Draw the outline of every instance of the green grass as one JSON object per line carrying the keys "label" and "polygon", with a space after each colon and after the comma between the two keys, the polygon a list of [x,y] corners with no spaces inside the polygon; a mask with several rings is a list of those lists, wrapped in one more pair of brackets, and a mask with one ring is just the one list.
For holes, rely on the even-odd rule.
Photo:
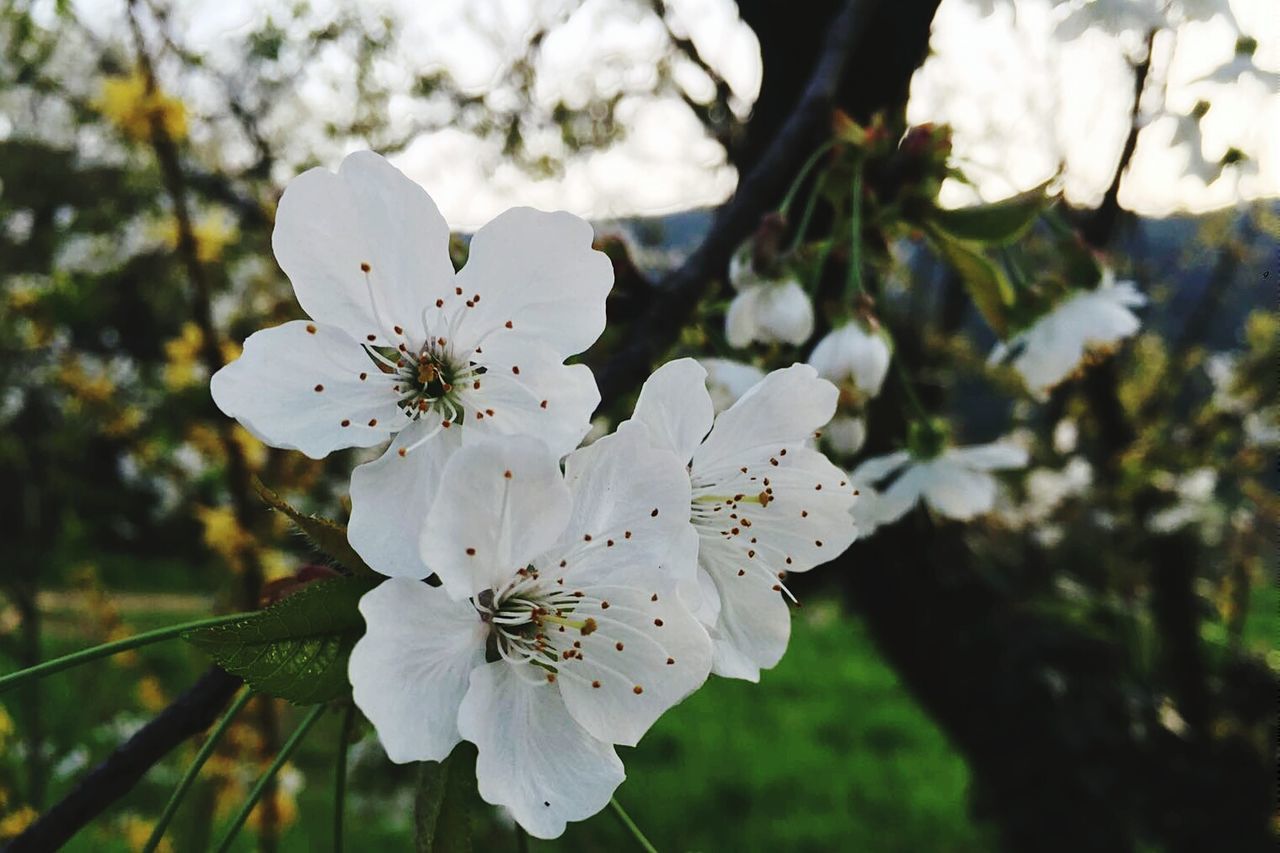
{"label": "green grass", "polygon": [[[758,684],[716,679],[662,718],[636,749],[620,749],[629,777],[616,795],[661,851],[775,850],[975,851],[992,849],[991,835],[967,816],[967,769],[877,656],[860,624],[820,603],[797,613],[789,655]],[[44,680],[42,720],[56,759],[80,743],[90,748],[90,765],[105,756],[117,741],[103,724],[130,710],[141,720],[135,686],[142,673],[155,675],[171,696],[183,689],[207,662],[182,642],[170,641],[140,651],[140,662],[129,670],[96,663]],[[359,748],[349,780],[348,850],[411,849],[411,787],[415,769],[390,765],[374,744]],[[306,780],[299,797],[300,818],[281,839],[284,853],[330,849],[333,769],[339,713],[322,718],[294,759]],[[130,849],[119,828],[124,814],[156,817],[195,749],[189,745],[156,769],[96,824],[81,832],[66,850],[109,853]],[[556,842],[531,844],[534,851],[627,851],[636,847],[607,811],[571,828]],[[203,849],[208,837],[219,838],[223,826],[210,819],[212,791],[198,782],[174,820],[172,834],[178,851]],[[514,832],[486,807],[479,830],[481,850],[515,850]],[[71,631],[73,614],[51,614],[49,655],[84,646]],[[191,614],[151,611],[129,617],[130,629],[142,630],[191,618]],[[8,778],[22,778],[12,753],[0,762]],[[286,708],[281,735],[286,736],[302,714]],[[15,695],[4,696],[21,732],[24,723]],[[51,786],[54,799],[65,791],[76,775]],[[254,850],[250,832],[236,849]]]}

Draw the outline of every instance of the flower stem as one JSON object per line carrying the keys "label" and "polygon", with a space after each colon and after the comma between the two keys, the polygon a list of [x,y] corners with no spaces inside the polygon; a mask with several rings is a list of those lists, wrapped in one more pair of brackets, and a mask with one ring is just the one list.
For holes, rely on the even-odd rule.
{"label": "flower stem", "polygon": [[224,853],[229,850],[240,830],[254,807],[262,796],[271,780],[300,744],[304,736],[324,712],[326,705],[318,704],[313,707],[284,744],[271,764],[255,784],[241,808],[237,813],[230,828],[217,849],[218,853]]}
{"label": "flower stem", "polygon": [[818,147],[803,164],[789,188],[779,208],[780,212],[785,216],[788,212],[798,192],[804,181],[818,162],[821,156],[828,152],[835,144],[833,140],[829,140]]}
{"label": "flower stem", "polygon": [[347,707],[343,718],[339,740],[335,771],[334,808],[333,821],[333,853],[341,853],[343,846],[343,823],[344,819],[347,764],[350,737],[355,717],[355,706],[353,702]]}
{"label": "flower stem", "polygon": [[648,853],[658,853],[656,849],[626,812],[616,798],[611,798],[610,805],[613,810],[623,825],[634,837],[640,847]]}
{"label": "flower stem", "polygon": [[155,825],[150,837],[143,848],[143,853],[151,853],[157,849],[172,818],[191,785],[214,750],[220,738],[235,717],[253,695],[252,689],[245,689],[236,699],[203,743],[191,765],[187,769],[174,791]]}
{"label": "flower stem", "polygon": [[807,230],[826,181],[827,173],[823,172],[816,178],[811,192],[808,198],[800,220],[795,229],[787,254],[792,253],[797,250],[803,240],[804,235]]}
{"label": "flower stem", "polygon": [[919,418],[925,421],[929,421],[929,415],[918,396],[913,384],[900,359],[894,357],[895,372],[909,403]]}
{"label": "flower stem", "polygon": [[863,292],[862,269],[862,207],[863,163],[861,157],[854,159],[850,196],[850,246],[848,264],[846,291],[846,301],[851,304]]}
{"label": "flower stem", "polygon": [[30,680],[38,678],[107,656],[178,636],[187,631],[229,623],[246,618],[250,613],[238,613],[203,619],[157,629],[62,656],[16,672],[0,677],[0,695]]}

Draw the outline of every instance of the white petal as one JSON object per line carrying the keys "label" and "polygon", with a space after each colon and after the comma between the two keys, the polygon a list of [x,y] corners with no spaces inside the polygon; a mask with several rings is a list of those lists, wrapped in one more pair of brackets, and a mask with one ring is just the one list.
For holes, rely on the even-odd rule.
{"label": "white petal", "polygon": [[[677,593],[694,616],[704,627],[713,628],[717,622],[721,608],[720,597],[714,581],[706,570],[700,567],[695,581],[682,581],[677,588]],[[694,534],[696,541],[696,530]]]}
{"label": "white petal", "polygon": [[484,663],[486,627],[470,603],[451,601],[442,590],[417,581],[391,578],[363,596],[359,605],[368,629],[352,650],[348,666],[354,701],[374,726],[388,756],[396,763],[444,759],[460,739],[457,710],[468,688],[471,672]]}
{"label": "white petal", "polygon": [[705,542],[699,558],[716,587],[720,608],[713,639],[714,660],[713,671],[719,676],[759,681],[759,671],[776,665],[786,650],[790,631],[790,613],[781,593],[772,588],[775,582],[761,572],[747,571],[740,575],[741,554],[725,542]]}
{"label": "white petal", "polygon": [[874,484],[886,478],[905,465],[912,459],[908,451],[900,450],[889,454],[871,458],[864,461],[851,473],[851,478],[854,483],[861,484]]}
{"label": "white petal", "polygon": [[775,453],[782,447],[796,446],[813,437],[813,433],[829,421],[835,410],[838,393],[834,385],[818,377],[810,365],[797,364],[787,368],[774,371],[730,408],[718,416],[710,434],[694,456],[693,465],[695,472],[735,464],[735,459],[747,459]]}
{"label": "white petal", "polygon": [[760,301],[755,310],[760,329],[756,337],[764,342],[778,341],[798,346],[804,344],[812,335],[814,324],[814,311],[810,299],[798,282],[790,280],[780,284],[772,284],[764,287]]}
{"label": "white petal", "polygon": [[984,472],[963,467],[943,457],[925,465],[915,467],[902,476],[903,481],[915,475],[921,477],[921,490],[926,503],[940,514],[958,520],[964,521],[991,510],[994,505],[998,486],[992,476]]}
{"label": "white petal", "polygon": [[891,355],[888,344],[883,335],[866,331],[859,322],[851,321],[834,330],[824,337],[815,348],[809,360],[821,376],[836,383],[850,382],[868,396],[875,397],[880,391],[890,363]]}
{"label": "white petal", "polygon": [[463,737],[478,746],[476,769],[479,793],[490,804],[506,806],[524,829],[537,838],[554,838],[563,833],[567,821],[583,820],[604,808],[626,775],[612,745],[592,737],[568,713],[559,691],[549,683],[526,683],[504,662],[494,662],[476,669],[459,712],[459,728]]}
{"label": "white petal", "polygon": [[573,609],[573,619],[594,619],[597,628],[586,635],[571,636],[579,657],[572,654],[559,660],[557,682],[569,712],[593,736],[612,743],[634,746],[659,716],[703,684],[710,671],[713,651],[706,631],[688,610],[671,585],[647,584],[637,577],[634,587],[615,583],[596,587],[587,578],[572,587],[585,593],[584,605]]}
{"label": "white petal", "polygon": [[707,386],[713,402],[714,411],[718,413],[727,409],[750,389],[764,379],[765,375],[761,369],[753,365],[727,359],[710,358],[699,360],[707,372]]}
{"label": "white petal", "polygon": [[432,420],[424,418],[398,433],[386,452],[377,460],[358,466],[352,474],[350,488],[352,510],[347,533],[350,544],[373,569],[390,576],[423,579],[433,571],[425,561],[421,542],[433,503],[442,482],[445,464],[461,443],[460,429],[441,430],[426,442],[408,451],[438,425],[439,417]]}
{"label": "white petal", "polygon": [[591,225],[570,213],[560,212],[549,213],[527,208],[514,208],[504,212],[477,231],[471,241],[468,261],[457,277],[457,285],[475,305],[465,316],[466,335],[476,336],[490,333],[499,338],[508,329],[540,339],[562,358],[585,350],[599,337],[605,326],[605,300],[613,282],[613,269],[606,255],[591,248],[593,236]]}
{"label": "white petal", "polygon": [[648,427],[651,440],[660,448],[671,451],[683,462],[687,463],[711,427],[714,416],[711,397],[706,387],[706,370],[696,360],[685,358],[668,362],[656,370],[645,382],[640,392],[632,418]]}
{"label": "white petal", "polygon": [[389,377],[380,371],[360,345],[339,328],[306,321],[294,321],[254,333],[245,342],[242,355],[213,375],[210,388],[215,403],[226,414],[235,418],[259,439],[273,447],[298,450],[312,458],[321,458],[338,448],[374,446],[410,422],[397,405],[399,398]]}
{"label": "white petal", "polygon": [[845,415],[837,415],[822,430],[823,440],[829,448],[838,454],[846,456],[851,456],[859,451],[865,442],[866,436],[866,427],[865,420],[860,417]]}
{"label": "white petal", "polygon": [[460,389],[460,398],[466,408],[464,438],[468,443],[494,436],[513,435],[532,435],[542,440],[559,457],[575,449],[591,427],[591,416],[599,402],[599,392],[591,369],[584,365],[564,365],[562,356],[538,338],[514,334],[486,342],[477,360],[488,372],[476,378],[471,386]]}
{"label": "white petal", "polygon": [[731,347],[739,349],[746,348],[756,339],[760,331],[758,315],[758,306],[764,294],[764,288],[759,286],[741,288],[731,301],[726,313],[725,324],[726,340]]}
{"label": "white petal", "polygon": [[502,585],[559,537],[570,515],[571,499],[555,457],[539,440],[517,436],[464,447],[453,454],[444,469],[442,492],[436,499],[422,543],[427,562],[456,599]]}
{"label": "white petal", "polygon": [[376,153],[364,151],[348,155],[336,174],[321,168],[311,169],[291,181],[280,200],[272,242],[279,264],[289,278],[302,308],[316,320],[342,328],[360,342],[372,333],[379,343],[401,343],[392,326],[401,326],[413,346],[422,344],[422,311],[452,290],[453,271],[448,252],[449,227],[426,192]]}
{"label": "white petal", "polygon": [[572,495],[572,514],[559,541],[538,559],[538,567],[548,576],[564,577],[567,583],[599,583],[667,576],[673,582],[683,577],[692,578],[696,567],[692,561],[674,563],[672,545],[680,540],[689,524],[690,486],[686,468],[674,454],[653,447],[643,424],[635,423],[569,455],[565,463],[565,480]]}
{"label": "white petal", "polygon": [[[909,466],[887,489],[868,501],[868,506],[862,512],[866,514],[872,526],[883,526],[894,522],[901,518],[917,504],[928,479],[927,463]],[[862,519],[855,503],[855,519]]]}
{"label": "white petal", "polygon": [[1026,448],[1006,441],[950,449],[945,452],[945,456],[971,468],[982,470],[1018,469],[1027,466],[1029,458]]}

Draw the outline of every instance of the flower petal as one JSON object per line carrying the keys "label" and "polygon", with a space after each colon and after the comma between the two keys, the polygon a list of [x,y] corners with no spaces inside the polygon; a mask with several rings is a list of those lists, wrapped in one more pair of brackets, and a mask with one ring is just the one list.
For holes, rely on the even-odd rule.
{"label": "flower petal", "polygon": [[459,396],[467,411],[464,439],[469,442],[497,435],[532,435],[538,437],[559,457],[575,449],[591,427],[591,417],[600,399],[593,374],[585,364],[563,365],[563,357],[540,339],[526,335],[508,335],[484,344],[482,357],[487,373],[476,378],[472,385],[461,389]]}
{"label": "flower petal", "polygon": [[441,589],[407,579],[391,578],[363,596],[359,605],[368,629],[352,650],[348,666],[354,701],[374,726],[388,756],[396,763],[426,760],[443,760],[461,738],[458,729],[458,709],[468,688],[471,671],[484,663],[486,627],[470,603],[451,601]]}
{"label": "flower petal", "polygon": [[838,393],[834,385],[818,377],[811,365],[797,364],[787,368],[773,371],[729,409],[718,416],[710,433],[692,458],[694,471],[744,464],[735,460],[757,458],[763,453],[766,457],[784,447],[797,446],[812,438],[814,433],[830,420],[835,411]]}
{"label": "flower petal", "polygon": [[619,577],[623,583],[635,578],[692,578],[696,567],[691,560],[663,565],[673,557],[672,545],[680,540],[689,524],[690,486],[687,471],[674,454],[651,446],[646,428],[635,422],[628,427],[569,454],[565,464],[565,480],[572,495],[572,512],[558,541],[536,561],[545,575],[563,577],[570,583],[603,583]]}
{"label": "flower petal", "polygon": [[929,463],[909,470],[900,480],[905,480],[914,475],[922,478],[921,490],[926,503],[937,512],[952,519],[966,521],[993,509],[997,492],[996,480],[989,473],[964,467],[943,456]]}
{"label": "flower petal", "polygon": [[728,543],[705,540],[700,555],[700,563],[716,587],[720,608],[713,634],[713,672],[723,677],[759,681],[759,671],[776,665],[786,650],[790,631],[790,613],[781,593],[773,588],[775,582],[761,572],[741,571],[741,554]]}
{"label": "flower petal", "polygon": [[449,256],[449,227],[427,193],[379,155],[363,150],[345,158],[336,174],[322,168],[311,169],[291,181],[280,200],[272,242],[278,262],[291,281],[301,307],[316,320],[340,327],[357,340],[364,341],[372,334],[379,345],[398,345],[402,339],[392,327],[404,329],[411,346],[421,345],[423,336],[422,311],[452,291],[454,273]]}
{"label": "flower petal", "polygon": [[459,598],[500,586],[558,539],[572,511],[570,493],[561,476],[557,460],[542,442],[526,436],[514,436],[464,447],[454,453],[444,468],[442,492],[435,502],[423,541],[424,554],[452,597]]}
{"label": "flower petal", "polygon": [[710,358],[699,360],[708,373],[706,382],[716,413],[726,410],[751,388],[764,379],[765,375],[763,371],[754,365],[727,359]]}
{"label": "flower petal", "polygon": [[668,362],[657,369],[645,382],[641,390],[632,416],[634,420],[645,425],[655,446],[671,451],[683,462],[687,463],[712,426],[714,415],[711,397],[706,386],[707,371],[694,359],[684,358]]}
{"label": "flower petal", "polygon": [[759,330],[758,306],[764,294],[764,288],[758,285],[741,288],[731,301],[725,317],[725,333],[728,344],[737,349],[747,348],[756,338]]}
{"label": "flower petal", "polygon": [[478,747],[476,770],[479,793],[489,803],[507,807],[523,828],[535,837],[547,839],[561,836],[568,821],[584,820],[604,808],[626,775],[612,745],[594,738],[568,714],[559,690],[545,682],[530,683],[521,679],[507,662],[493,662],[476,669],[460,709],[458,723],[462,736]]}
{"label": "flower petal", "polygon": [[967,467],[980,470],[995,470],[1024,468],[1028,463],[1029,455],[1025,448],[1007,441],[949,449],[945,454],[946,458],[954,460]]}
{"label": "flower petal", "polygon": [[458,274],[456,284],[475,305],[465,314],[463,340],[473,341],[490,332],[499,338],[506,329],[539,338],[561,357],[579,353],[593,344],[605,328],[605,299],[613,284],[613,269],[606,255],[592,249],[593,230],[587,222],[567,212],[548,213],[528,208],[512,208],[493,219],[472,237],[468,262]]}
{"label": "flower petal", "polygon": [[595,737],[608,742],[634,746],[660,716],[703,684],[710,671],[713,653],[707,632],[688,610],[671,584],[644,586],[645,581],[637,577],[632,585],[623,585],[618,577],[615,583],[594,585],[589,578],[580,580],[574,588],[584,593],[583,603],[572,610],[574,620],[594,620],[590,633],[570,632],[551,635],[559,652],[557,683],[573,718]]}
{"label": "flower petal", "polygon": [[338,448],[374,446],[408,424],[388,375],[381,372],[360,345],[339,328],[306,321],[294,321],[254,333],[245,342],[242,355],[213,375],[210,388],[215,403],[226,414],[235,418],[260,440],[273,447],[298,450],[312,458],[321,458]]}
{"label": "flower petal", "polygon": [[814,310],[808,295],[797,281],[789,280],[781,284],[772,284],[765,287],[756,308],[760,330],[755,337],[763,342],[777,341],[799,346],[807,342],[814,330]]}
{"label": "flower petal", "polygon": [[851,474],[851,480],[858,484],[874,484],[888,477],[912,460],[909,451],[901,450],[889,454],[871,458],[863,461]]}
{"label": "flower petal", "polygon": [[442,430],[416,447],[439,423],[439,416],[418,420],[397,434],[387,451],[377,460],[358,466],[352,474],[350,488],[352,510],[348,528],[349,543],[371,567],[388,576],[424,579],[433,572],[425,561],[422,540],[433,503],[440,488],[446,463],[461,443],[461,429]]}

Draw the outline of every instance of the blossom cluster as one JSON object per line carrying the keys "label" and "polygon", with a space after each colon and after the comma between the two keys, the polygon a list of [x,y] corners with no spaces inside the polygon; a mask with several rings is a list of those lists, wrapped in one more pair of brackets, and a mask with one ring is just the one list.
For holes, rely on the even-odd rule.
{"label": "blossom cluster", "polygon": [[517,208],[500,215],[472,236],[467,262],[456,272],[449,257],[449,228],[427,193],[374,153],[347,156],[337,173],[315,168],[292,181],[280,201],[272,247],[307,317],[250,335],[239,358],[212,376],[216,404],[266,444],[320,458],[340,449],[388,444],[381,456],[353,471],[348,539],[369,566],[388,577],[359,602],[368,629],[349,657],[353,695],[393,762],[443,760],[462,739],[476,744],[478,791],[488,802],[506,807],[527,832],[547,839],[603,808],[625,776],[615,745],[634,746],[660,716],[702,685],[710,674],[754,680],[783,656],[790,631],[786,578],[838,557],[856,538],[854,481],[813,446],[816,434],[834,415],[840,391],[811,365],[799,364],[764,375],[682,359],[661,366],[642,387],[632,418],[583,447],[600,397],[589,367],[565,363],[601,336],[613,273],[588,224],[572,215]]}

